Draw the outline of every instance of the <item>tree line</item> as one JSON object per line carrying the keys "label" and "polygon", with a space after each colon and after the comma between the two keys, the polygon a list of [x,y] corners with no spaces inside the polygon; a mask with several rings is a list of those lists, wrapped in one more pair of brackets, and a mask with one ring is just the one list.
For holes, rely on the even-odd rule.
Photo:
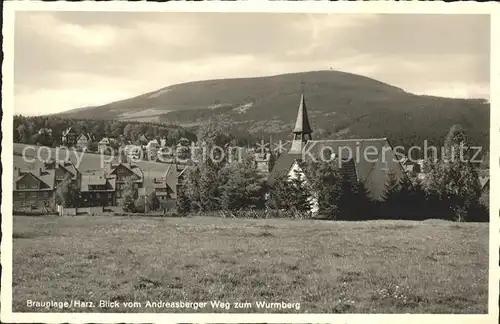
{"label": "tree line", "polygon": [[13,138],[15,143],[32,144],[38,144],[46,146],[57,146],[62,144],[62,132],[69,127],[73,127],[77,134],[84,133],[90,133],[98,140],[107,137],[114,138],[118,141],[126,140],[137,143],[140,136],[144,134],[149,139],[158,138],[164,138],[167,145],[176,145],[181,138],[186,138],[191,141],[197,140],[194,133],[180,126],[163,123],[159,123],[128,121],[108,120],[78,119],[64,118],[56,116],[29,116],[15,115],[14,118]]}

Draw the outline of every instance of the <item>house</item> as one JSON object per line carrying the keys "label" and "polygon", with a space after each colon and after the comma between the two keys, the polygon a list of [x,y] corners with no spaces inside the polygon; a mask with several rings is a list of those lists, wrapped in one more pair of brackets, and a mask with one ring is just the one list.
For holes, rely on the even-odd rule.
{"label": "house", "polygon": [[76,147],[79,149],[84,150],[89,149],[90,146],[93,141],[95,141],[95,137],[92,134],[88,133],[81,133],[77,138],[76,143]]}
{"label": "house", "polygon": [[51,206],[54,198],[56,189],[63,181],[69,177],[74,185],[79,187],[81,176],[80,172],[72,162],[68,160],[50,160],[30,170],[24,170],[14,167],[14,183],[13,188],[14,208],[26,207],[30,206],[37,207],[46,207]]}
{"label": "house", "polygon": [[55,188],[69,176],[74,184],[79,187],[80,186],[81,174],[75,165],[69,160],[52,160],[44,162],[44,170],[54,170],[55,176]]}
{"label": "house", "polygon": [[138,188],[138,197],[144,199],[145,199],[154,192],[160,204],[160,209],[165,211],[175,209],[176,205],[177,193],[179,185],[179,175],[184,169],[179,167],[177,164],[173,163],[167,165],[167,169],[163,174],[161,178],[153,178],[152,181],[146,181],[143,188]]}
{"label": "house", "polygon": [[62,131],[62,143],[63,145],[68,147],[72,147],[76,146],[78,134],[76,132],[72,127],[69,127]]}
{"label": "house", "polygon": [[45,135],[52,136],[52,129],[50,128],[42,128],[38,130],[38,134],[41,135]]}
{"label": "house", "polygon": [[138,196],[138,189],[143,188],[144,182],[144,176],[142,170],[136,165],[132,163],[106,163],[104,171],[106,173],[107,177],[116,176],[116,201],[119,202],[122,197],[125,186],[130,180],[135,192],[135,198],[139,197]]}
{"label": "house", "polygon": [[141,160],[143,153],[142,149],[141,147],[137,145],[133,145],[129,144],[130,145],[125,145],[123,148],[123,150],[128,159],[129,159],[132,161],[136,161]]}
{"label": "house", "polygon": [[146,150],[148,154],[148,156],[152,157],[156,157],[160,148],[160,144],[157,139],[152,139],[154,140],[149,141],[147,145],[146,146]]}
{"label": "house", "polygon": [[105,172],[97,174],[95,173],[82,175],[82,178],[80,190],[83,203],[85,207],[102,206],[112,206],[116,205],[116,175],[107,175]]}
{"label": "house", "polygon": [[173,149],[169,147],[161,147],[158,151],[158,157],[160,162],[169,163],[174,163],[175,159],[175,153]]}
{"label": "house", "polygon": [[271,172],[268,180],[271,185],[281,176],[290,177],[297,172],[307,180],[307,175],[301,165],[312,162],[324,161],[338,164],[341,172],[346,172],[350,174],[354,181],[362,182],[369,192],[372,199],[381,200],[385,190],[385,185],[391,173],[398,180],[406,174],[389,142],[386,138],[351,139],[337,140],[312,140],[312,128],[309,121],[304,95],[301,95],[297,118],[293,132],[293,139],[289,151],[280,155],[274,167]]}
{"label": "house", "polygon": [[111,140],[109,138],[105,137],[98,142],[98,151],[102,153],[106,152],[107,148],[111,146]]}
{"label": "house", "polygon": [[190,142],[187,138],[183,137],[184,138],[181,138],[176,146],[176,156],[178,159],[185,160],[192,158],[191,153]]}
{"label": "house", "polygon": [[180,146],[189,146],[191,142],[189,141],[190,140],[184,137],[183,137],[179,140],[177,145]]}
{"label": "house", "polygon": [[13,191],[13,208],[16,209],[29,207],[34,208],[41,208],[50,206],[53,198],[54,198],[55,180],[55,170],[46,170],[40,167],[33,170],[22,170],[16,167],[14,168]]}

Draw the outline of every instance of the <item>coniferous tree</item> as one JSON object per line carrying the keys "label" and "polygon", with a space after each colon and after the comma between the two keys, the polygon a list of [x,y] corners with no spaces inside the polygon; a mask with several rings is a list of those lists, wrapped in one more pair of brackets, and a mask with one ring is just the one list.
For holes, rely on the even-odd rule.
{"label": "coniferous tree", "polygon": [[135,210],[135,196],[136,196],[132,179],[127,179],[122,190],[122,198],[120,202],[120,206],[122,207],[125,212],[134,212]]}
{"label": "coniferous tree", "polygon": [[155,211],[159,209],[160,207],[160,202],[155,192],[156,191],[152,191],[147,197],[146,202],[147,210],[150,211]]}
{"label": "coniferous tree", "polygon": [[234,210],[249,208],[263,208],[265,202],[264,195],[264,182],[262,177],[257,171],[255,167],[250,160],[248,160],[241,162],[235,162],[227,164],[225,166],[221,171],[221,178],[222,182],[221,187],[222,191],[221,196],[221,205],[223,209]]}
{"label": "coniferous tree", "polygon": [[398,180],[393,172],[388,172],[383,195],[382,196],[382,212],[384,218],[394,219],[399,218],[399,214],[405,211],[401,210],[401,206],[402,208],[400,197],[401,199],[401,186]]}
{"label": "coniferous tree", "polygon": [[311,212],[312,202],[311,188],[306,182],[303,175],[299,172],[296,172],[291,178],[287,175],[278,176],[272,183],[268,185],[268,197],[266,202],[266,206],[271,209],[284,210],[293,210],[302,213],[307,213]]}
{"label": "coniferous tree", "polygon": [[373,202],[369,196],[369,190],[367,189],[362,181],[353,182],[344,175],[343,178],[342,190],[340,194],[339,209],[340,214],[339,218],[343,220],[364,220],[371,219],[375,217]]}
{"label": "coniferous tree", "polygon": [[177,193],[176,205],[176,209],[177,213],[181,215],[185,215],[189,213],[191,209],[191,205],[189,199],[186,195],[184,186],[179,187]]}
{"label": "coniferous tree", "polygon": [[58,186],[56,190],[56,203],[60,204],[64,207],[69,208],[78,207],[80,204],[80,192],[78,186],[72,181],[71,177],[68,173],[62,182]]}
{"label": "coniferous tree", "polygon": [[426,189],[430,195],[436,196],[433,200],[443,204],[448,210],[444,217],[448,219],[459,221],[463,221],[475,217],[471,214],[479,203],[479,199],[481,195],[481,190],[478,173],[475,166],[471,161],[472,152],[470,146],[467,134],[462,127],[455,125],[450,130],[446,138],[442,160],[433,161],[429,161],[428,165],[429,171],[426,183]]}
{"label": "coniferous tree", "polygon": [[338,168],[335,163],[327,162],[308,163],[307,169],[308,179],[310,180],[310,184],[314,197],[317,202],[319,215],[326,218],[336,220],[339,216],[339,204],[342,187],[342,178],[340,175]]}

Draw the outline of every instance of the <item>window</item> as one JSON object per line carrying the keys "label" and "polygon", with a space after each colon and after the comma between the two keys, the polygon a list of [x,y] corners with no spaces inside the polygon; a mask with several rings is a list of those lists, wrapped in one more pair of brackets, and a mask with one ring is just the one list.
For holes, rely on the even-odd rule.
{"label": "window", "polygon": [[25,193],[23,192],[19,192],[18,194],[19,198],[23,198],[24,200],[25,196]]}
{"label": "window", "polygon": [[19,183],[18,186],[19,189],[25,189],[26,188],[25,184],[21,183]]}
{"label": "window", "polygon": [[100,197],[100,193],[96,193],[96,198],[99,199]]}

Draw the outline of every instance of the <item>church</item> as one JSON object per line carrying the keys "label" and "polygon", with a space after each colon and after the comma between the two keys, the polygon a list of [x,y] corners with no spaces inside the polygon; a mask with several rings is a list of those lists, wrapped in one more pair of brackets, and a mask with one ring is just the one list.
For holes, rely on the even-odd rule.
{"label": "church", "polygon": [[[307,182],[307,176],[300,166],[304,162],[331,161],[338,164],[340,173],[346,174],[351,181],[357,181],[364,184],[372,199],[381,200],[385,190],[385,185],[391,172],[397,180],[406,175],[404,169],[396,156],[394,151],[387,138],[350,139],[322,140],[313,140],[312,135],[313,131],[309,120],[304,93],[302,94],[299,105],[297,118],[293,132],[293,139],[289,151],[280,155],[269,175],[268,181],[272,184],[280,176],[292,178],[300,175]],[[317,211],[317,203],[313,202],[312,212]]]}

